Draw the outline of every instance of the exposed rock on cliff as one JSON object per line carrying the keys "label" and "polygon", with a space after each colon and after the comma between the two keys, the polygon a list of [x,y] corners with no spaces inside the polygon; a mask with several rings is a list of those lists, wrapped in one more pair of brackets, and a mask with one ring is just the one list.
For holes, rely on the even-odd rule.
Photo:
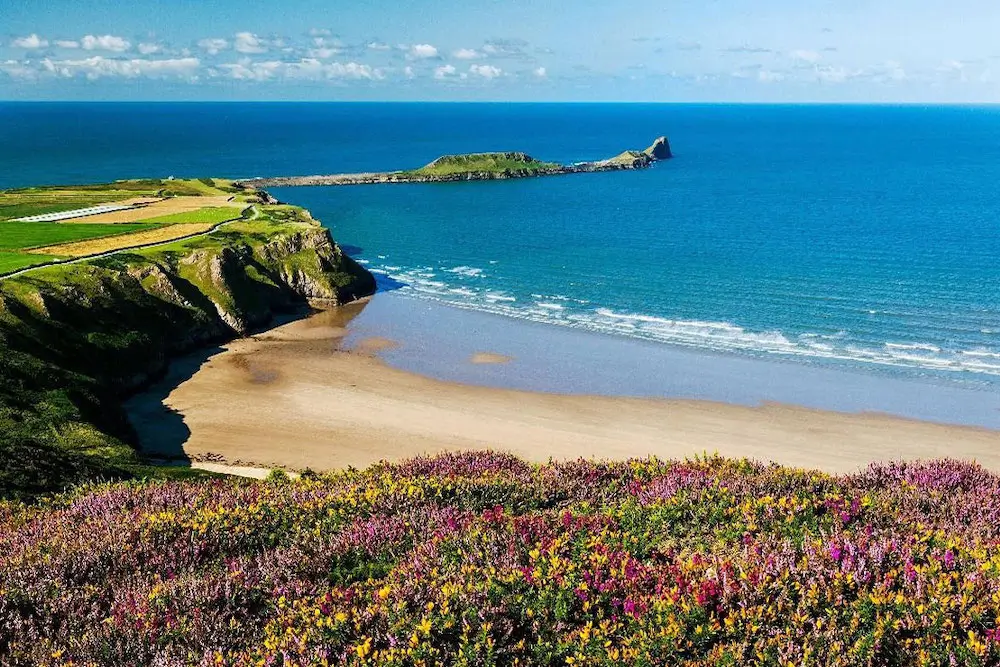
{"label": "exposed rock on cliff", "polygon": [[278,207],[267,209],[262,219],[239,223],[221,231],[174,245],[113,255],[79,264],[45,267],[21,276],[0,281],[0,493],[26,496],[95,477],[129,476],[128,467],[141,464],[126,443],[133,437],[120,406],[121,396],[142,387],[164,371],[172,356],[215,342],[222,342],[265,325],[275,313],[314,304],[337,305],[375,292],[375,278],[341,251],[326,231],[297,209]]}
{"label": "exposed rock on cliff", "polygon": [[669,142],[666,137],[659,137],[651,146],[644,151],[647,154],[655,160],[662,160],[669,159],[673,157]]}

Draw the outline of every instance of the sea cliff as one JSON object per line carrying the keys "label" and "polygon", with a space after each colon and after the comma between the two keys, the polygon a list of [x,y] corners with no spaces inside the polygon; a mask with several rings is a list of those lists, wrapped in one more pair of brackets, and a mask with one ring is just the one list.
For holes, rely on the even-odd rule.
{"label": "sea cliff", "polygon": [[258,219],[242,221],[214,233],[164,246],[117,254],[84,263],[46,267],[0,282],[0,496],[25,497],[84,479],[128,476],[142,466],[130,444],[135,440],[120,408],[121,399],[163,373],[171,357],[194,348],[240,336],[268,323],[276,313],[318,305],[337,305],[375,292],[374,278],[351,259],[305,211],[293,207],[263,205]]}

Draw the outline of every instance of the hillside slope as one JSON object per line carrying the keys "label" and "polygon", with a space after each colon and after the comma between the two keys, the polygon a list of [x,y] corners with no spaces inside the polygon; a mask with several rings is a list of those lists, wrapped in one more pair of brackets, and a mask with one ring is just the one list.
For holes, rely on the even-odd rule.
{"label": "hillside slope", "polygon": [[261,218],[236,222],[214,233],[167,245],[115,255],[78,264],[47,267],[0,282],[0,497],[26,497],[97,476],[123,477],[146,472],[131,446],[132,435],[120,408],[120,398],[161,374],[172,356],[197,347],[242,335],[267,323],[276,312],[305,307],[309,303],[335,305],[374,292],[374,278],[341,251],[328,233],[299,208],[260,204]]}

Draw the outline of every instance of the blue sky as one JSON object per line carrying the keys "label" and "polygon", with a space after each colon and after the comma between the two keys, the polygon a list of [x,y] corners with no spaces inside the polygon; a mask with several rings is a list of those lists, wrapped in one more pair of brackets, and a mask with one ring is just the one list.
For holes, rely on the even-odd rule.
{"label": "blue sky", "polygon": [[1000,3],[995,0],[506,0],[6,0],[0,0],[0,99],[175,100],[414,100],[844,102],[1000,102]]}

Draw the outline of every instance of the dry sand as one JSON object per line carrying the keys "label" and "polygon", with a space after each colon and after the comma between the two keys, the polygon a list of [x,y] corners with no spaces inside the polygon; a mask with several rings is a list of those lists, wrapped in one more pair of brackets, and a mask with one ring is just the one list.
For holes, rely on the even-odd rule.
{"label": "dry sand", "polygon": [[874,414],[846,414],[771,404],[753,408],[700,401],[639,399],[542,394],[442,382],[387,367],[371,350],[387,343],[378,340],[363,351],[338,351],[350,313],[333,313],[285,325],[256,338],[236,341],[203,363],[197,358],[175,365],[172,375],[159,387],[130,401],[129,412],[147,449],[170,455],[180,454],[180,445],[193,459],[215,454],[231,464],[327,469],[448,450],[486,448],[506,450],[531,460],[584,457],[621,458],[651,455],[672,459],[714,452],[836,472],[854,471],[874,460],[950,457],[973,459],[1000,471],[1000,432],[968,427],[946,426]]}

